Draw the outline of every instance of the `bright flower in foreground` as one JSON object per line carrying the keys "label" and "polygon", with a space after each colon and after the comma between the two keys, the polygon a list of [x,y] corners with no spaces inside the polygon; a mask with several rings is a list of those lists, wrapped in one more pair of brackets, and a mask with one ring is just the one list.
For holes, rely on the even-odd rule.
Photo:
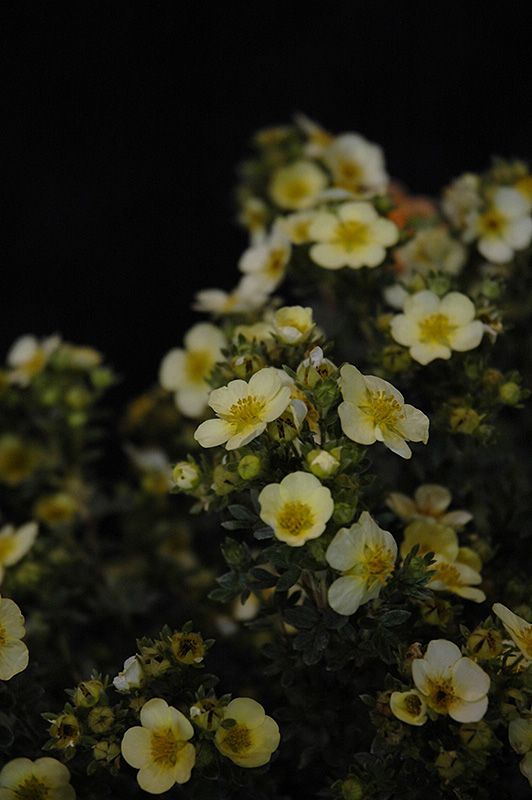
{"label": "bright flower in foreground", "polygon": [[305,472],[299,471],[288,475],[278,484],[269,484],[259,494],[260,516],[262,520],[273,528],[276,538],[294,547],[302,546],[307,540],[319,537],[323,532],[334,510],[334,503],[329,489],[323,486],[315,476]]}
{"label": "bright flower in foreground", "polygon": [[410,458],[412,453],[405,441],[423,442],[425,445],[428,440],[429,419],[423,412],[405,403],[401,393],[385,380],[374,376],[365,376],[354,366],[347,364],[342,367],[340,384],[343,400],[338,409],[342,429],[346,436],[359,444],[368,445],[381,441],[391,450],[404,458]]}
{"label": "bright flower in foreground", "polygon": [[371,143],[361,136],[354,133],[347,133],[336,137],[328,147],[323,151],[322,158],[332,173],[334,185],[347,190],[357,197],[365,197],[381,193],[386,189],[388,178],[385,168],[383,152],[379,146]]}
{"label": "bright flower in foreground", "polygon": [[400,344],[408,347],[412,358],[419,363],[425,365],[438,358],[449,359],[453,350],[462,352],[476,348],[480,343],[484,329],[482,323],[475,319],[475,307],[469,298],[459,292],[451,292],[441,299],[431,291],[426,290],[417,293],[404,300],[403,313],[394,317],[391,324],[391,336]]}
{"label": "bright flower in foreground", "polygon": [[398,238],[398,230],[394,223],[379,216],[373,206],[366,202],[348,202],[339,206],[335,213],[324,211],[316,213],[309,230],[310,239],[316,242],[310,249],[310,256],[313,261],[324,268],[334,270],[346,266],[356,270],[365,266],[375,267],[383,262],[386,256],[386,248],[396,243]]}
{"label": "bright flower in foreground", "polygon": [[447,511],[452,499],[452,494],[446,487],[435,484],[423,484],[416,489],[413,499],[399,492],[392,492],[387,499],[387,504],[397,516],[406,521],[420,519],[430,522],[435,522],[457,529],[467,524],[472,518],[472,514],[464,510]]}
{"label": "bright flower in foreground", "polygon": [[532,624],[517,615],[501,603],[495,603],[491,609],[502,622],[506,630],[527,661],[532,663]]}
{"label": "bright flower in foreground", "polygon": [[34,522],[29,522],[17,529],[11,525],[7,525],[0,529],[0,582],[2,581],[4,573],[4,568],[14,565],[24,557],[34,544],[38,531],[38,525]]}
{"label": "bright flower in foreground", "polygon": [[10,379],[15,383],[26,385],[38,374],[43,370],[50,357],[60,344],[60,338],[55,335],[39,341],[35,336],[25,335],[15,341],[7,355],[7,363],[12,368]]}
{"label": "bright flower in foreground", "polygon": [[298,161],[280,168],[274,173],[269,189],[270,195],[275,204],[282,209],[293,210],[299,210],[311,207],[327,184],[327,179],[323,171],[313,163],[308,161]]}
{"label": "bright flower in foreground", "polygon": [[167,390],[175,392],[176,405],[183,414],[190,417],[200,417],[206,407],[209,390],[208,379],[216,362],[221,359],[221,352],[226,343],[225,337],[219,329],[209,323],[198,323],[189,330],[184,339],[184,349],[176,348],[170,351],[164,358],[160,367],[159,377],[161,385]]}
{"label": "bright flower in foreground", "polygon": [[219,418],[205,421],[196,430],[194,437],[202,447],[212,447],[226,443],[226,449],[232,450],[247,444],[262,433],[268,423],[278,418],[289,405],[291,397],[291,390],[289,386],[283,386],[277,370],[273,368],[264,368],[251,377],[249,384],[242,380],[231,381],[227,386],[211,391],[208,404],[217,414]]}
{"label": "bright flower in foreground", "polygon": [[450,641],[440,639],[429,642],[424,658],[412,660],[412,675],[416,687],[429,707],[438,714],[447,714],[453,719],[459,722],[477,722],[485,715],[488,705],[488,693],[490,685],[490,678],[473,660],[462,656],[460,649]]}
{"label": "bright flower in foreground", "polygon": [[391,694],[390,701],[390,708],[395,717],[408,724],[415,726],[422,726],[427,720],[427,707],[422,695],[416,690],[401,692],[396,691]]}
{"label": "bright flower in foreground", "polygon": [[517,718],[510,722],[508,731],[510,744],[514,751],[525,756],[520,763],[520,771],[527,779],[532,787],[532,718]]}
{"label": "bright flower in foreground", "polygon": [[66,766],[54,758],[43,757],[33,761],[27,758],[17,758],[7,763],[0,772],[0,800],[75,800],[76,794],[74,789],[70,784],[70,772]]}
{"label": "bright flower in foreground", "polygon": [[275,332],[284,343],[291,345],[297,345],[302,343],[309,337],[315,326],[313,319],[312,309],[308,307],[304,308],[300,306],[286,306],[279,309],[274,313],[272,321]]}
{"label": "bright flower in foreground", "polygon": [[0,680],[6,681],[26,669],[29,659],[28,649],[25,644],[21,641],[25,634],[24,618],[15,602],[10,599],[0,597]]}
{"label": "bright flower in foreground", "polygon": [[326,559],[330,566],[342,573],[342,577],[335,580],[329,588],[328,597],[329,604],[336,612],[347,616],[355,613],[360,606],[376,598],[389,579],[393,572],[397,554],[397,545],[394,538],[389,532],[382,530],[367,512],[363,512],[358,521],[349,528],[343,528],[338,531],[327,550]]}
{"label": "bright flower in foreground", "polygon": [[140,712],[141,725],[129,729],[125,732],[121,745],[122,754],[127,763],[138,770],[137,781],[141,789],[151,794],[160,794],[169,790],[176,784],[186,783],[190,778],[196,757],[195,747],[189,742],[194,733],[192,725],[182,713],[159,698],[153,698],[144,705]]}
{"label": "bright flower in foreground", "polygon": [[266,291],[272,291],[277,287],[284,277],[291,253],[291,245],[281,225],[276,225],[272,230],[268,238],[247,249],[240,258],[239,265],[240,270],[248,276],[252,276],[259,281]]}
{"label": "bright flower in foreground", "polygon": [[277,723],[270,717],[266,715],[263,707],[254,700],[247,698],[236,698],[229,703],[225,710],[224,719],[233,719],[236,724],[228,728],[218,727],[215,737],[215,744],[220,753],[228,758],[240,767],[249,768],[262,766],[270,761],[272,753],[277,749],[280,741],[280,735]]}
{"label": "bright flower in foreground", "polygon": [[486,259],[497,264],[509,262],[514,257],[514,252],[526,248],[532,240],[532,220],[530,216],[530,206],[523,194],[515,189],[507,187],[497,189],[487,210],[482,213],[474,212],[468,219],[468,228],[465,233],[465,239],[471,241],[478,239],[477,244],[478,250]]}

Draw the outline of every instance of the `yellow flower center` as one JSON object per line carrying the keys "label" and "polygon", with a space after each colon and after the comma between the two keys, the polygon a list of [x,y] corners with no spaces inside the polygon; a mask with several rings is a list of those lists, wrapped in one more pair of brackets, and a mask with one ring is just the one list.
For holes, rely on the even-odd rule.
{"label": "yellow flower center", "polygon": [[422,343],[435,344],[449,346],[449,337],[457,327],[450,322],[446,315],[440,313],[436,313],[426,317],[419,322],[419,330],[420,340]]}
{"label": "yellow flower center", "polygon": [[291,501],[284,504],[277,517],[277,523],[280,528],[292,536],[297,536],[306,531],[314,524],[314,516],[309,505],[299,501]]}
{"label": "yellow flower center", "polygon": [[14,797],[17,800],[47,800],[50,796],[50,789],[40,780],[33,776],[28,778],[14,790]]}
{"label": "yellow flower center", "polygon": [[185,371],[188,379],[193,382],[198,383],[203,383],[211,371],[213,364],[213,359],[211,355],[208,351],[202,351],[196,350],[187,352],[185,359]]}
{"label": "yellow flower center", "polygon": [[337,167],[336,185],[349,190],[356,190],[361,188],[361,179],[363,175],[363,172],[360,166],[356,161],[346,160],[340,162]]}
{"label": "yellow flower center", "polygon": [[237,724],[228,729],[223,742],[224,746],[235,754],[242,755],[252,747],[252,741],[251,732],[247,726],[241,724]]}
{"label": "yellow flower center", "polygon": [[178,753],[183,747],[185,742],[178,740],[171,729],[162,731],[160,730],[152,733],[151,740],[151,758],[155,763],[164,767],[172,767],[176,764]]}
{"label": "yellow flower center", "polygon": [[526,654],[527,658],[532,659],[532,625],[530,625],[524,630],[519,632],[516,638],[518,638],[519,644],[524,653]]}
{"label": "yellow flower center", "polygon": [[382,545],[379,544],[375,545],[366,545],[365,548],[361,568],[365,581],[372,584],[376,581],[384,585],[392,572],[394,567],[394,559],[390,550]]}
{"label": "yellow flower center", "polygon": [[292,233],[292,238],[295,243],[303,243],[309,239],[309,234],[310,220],[301,220],[293,225],[291,233]]}
{"label": "yellow flower center", "polygon": [[408,694],[404,701],[404,706],[406,711],[412,716],[416,717],[420,714],[422,706],[420,698],[414,694]]}
{"label": "yellow flower center", "polygon": [[238,432],[239,431],[255,423],[261,422],[261,416],[264,410],[265,402],[262,398],[251,395],[247,395],[234,403],[230,408],[226,419],[235,426]]}
{"label": "yellow flower center", "polygon": [[286,254],[284,249],[273,249],[268,256],[264,269],[265,274],[269,277],[274,279],[282,275],[283,273],[286,261]]}
{"label": "yellow flower center", "polygon": [[448,586],[461,584],[459,570],[453,564],[440,564],[435,567],[436,573],[435,578],[441,581]]}
{"label": "yellow flower center", "polygon": [[481,234],[488,236],[498,236],[504,231],[507,221],[504,215],[499,211],[495,209],[491,209],[480,217],[479,224]]}
{"label": "yellow flower center", "polygon": [[311,188],[308,181],[300,178],[293,178],[284,185],[283,189],[283,193],[288,200],[296,203],[306,198],[311,191]]}
{"label": "yellow flower center", "polygon": [[396,427],[397,423],[404,415],[401,404],[390,394],[383,391],[372,392],[368,391],[366,397],[366,403],[360,406],[361,411],[370,417],[375,427],[386,428],[392,430]]}
{"label": "yellow flower center", "polygon": [[351,252],[360,248],[367,246],[370,240],[368,225],[354,220],[340,222],[336,227],[334,243],[346,251]]}
{"label": "yellow flower center", "polygon": [[437,713],[446,713],[456,699],[451,681],[440,678],[430,681],[429,696],[429,704]]}
{"label": "yellow flower center", "polygon": [[43,349],[38,349],[31,358],[26,361],[21,367],[23,372],[30,377],[34,376],[41,372],[46,362],[46,354]]}
{"label": "yellow flower center", "polygon": [[13,550],[15,546],[15,539],[11,534],[6,536],[0,537],[0,564],[4,562],[5,558],[8,557]]}

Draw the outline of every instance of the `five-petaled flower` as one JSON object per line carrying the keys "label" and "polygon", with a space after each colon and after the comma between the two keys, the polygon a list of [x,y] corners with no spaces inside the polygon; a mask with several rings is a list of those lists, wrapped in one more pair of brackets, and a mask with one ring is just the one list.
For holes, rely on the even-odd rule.
{"label": "five-petaled flower", "polygon": [[230,727],[218,726],[214,740],[216,746],[220,753],[228,758],[237,765],[244,768],[252,768],[262,766],[269,762],[272,754],[278,747],[280,740],[279,728],[274,720],[265,714],[264,708],[254,700],[247,698],[236,698],[229,703],[224,711],[224,720],[233,720],[235,724]]}
{"label": "five-petaled flower", "polygon": [[332,173],[334,185],[348,191],[356,197],[366,197],[382,193],[386,188],[389,179],[385,169],[383,151],[379,146],[370,142],[360,135],[355,133],[345,133],[335,138],[322,152],[322,158]]}
{"label": "five-petaled flower", "polygon": [[300,160],[278,169],[273,175],[269,189],[271,198],[279,208],[290,210],[301,210],[311,207],[325,188],[327,183],[327,178],[323,171],[315,164],[309,161]]}
{"label": "five-petaled flower", "polygon": [[532,239],[532,220],[530,216],[530,205],[522,193],[515,189],[508,187],[501,187],[496,190],[489,206],[484,212],[473,211],[468,218],[468,225],[464,237],[468,242],[478,238],[477,244],[478,250],[486,259],[497,264],[509,262],[514,257],[514,251],[519,251],[527,247]]}
{"label": "five-petaled flower", "polygon": [[0,597],[0,680],[6,681],[26,669],[29,659],[28,647],[21,641],[25,634],[24,618],[19,608],[13,600]]}
{"label": "five-petaled flower", "polygon": [[330,490],[322,485],[317,477],[306,472],[298,471],[285,476],[279,484],[269,484],[259,494],[260,518],[273,528],[276,538],[294,547],[302,546],[307,540],[319,537],[323,532],[334,510],[334,505]]}
{"label": "five-petaled flower", "polygon": [[33,761],[27,758],[17,758],[10,761],[3,767],[0,773],[0,800],[75,800],[76,794],[70,783],[70,772],[66,766],[54,758],[44,757]]}

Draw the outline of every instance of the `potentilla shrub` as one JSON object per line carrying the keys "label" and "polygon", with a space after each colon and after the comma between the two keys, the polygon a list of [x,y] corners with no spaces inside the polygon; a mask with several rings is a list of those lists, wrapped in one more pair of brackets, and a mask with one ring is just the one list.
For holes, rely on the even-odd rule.
{"label": "potentilla shrub", "polygon": [[131,798],[148,794],[197,798],[336,798],[340,800],[526,798],[532,782],[532,607],[530,591],[530,414],[526,406],[530,386],[532,175],[521,161],[496,160],[485,174],[465,173],[444,189],[440,199],[411,195],[388,176],[382,149],[355,132],[334,135],[300,115],[293,124],[258,131],[239,170],[238,221],[249,232],[250,242],[237,263],[242,276],[233,291],[209,287],[198,294],[194,307],[205,315],[160,362],[159,384],[131,402],[119,421],[102,411],[103,394],[118,380],[96,351],[51,337],[17,339],[0,376],[0,560],[3,596],[0,602],[1,751],[0,798]]}

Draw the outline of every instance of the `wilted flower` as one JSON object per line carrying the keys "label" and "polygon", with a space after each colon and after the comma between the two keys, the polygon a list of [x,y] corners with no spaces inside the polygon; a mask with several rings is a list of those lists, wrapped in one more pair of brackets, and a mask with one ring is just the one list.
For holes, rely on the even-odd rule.
{"label": "wilted flower", "polygon": [[27,758],[17,758],[8,762],[2,769],[0,773],[0,798],[7,800],[18,798],[22,800],[33,800],[75,800],[76,794],[70,783],[70,772],[66,766],[54,758],[44,757],[33,761]]}
{"label": "wilted flower", "polygon": [[329,489],[323,486],[315,476],[305,472],[298,471],[285,476],[279,484],[269,484],[259,494],[260,516],[262,520],[273,528],[276,538],[294,547],[302,546],[307,540],[319,537],[323,532],[334,510],[334,503]]}
{"label": "wilted flower", "polygon": [[122,671],[113,679],[113,685],[117,691],[125,693],[135,689],[141,688],[144,682],[144,674],[141,663],[137,655],[133,655],[125,660]]}
{"label": "wilted flower", "polygon": [[272,754],[278,747],[280,740],[279,728],[274,720],[265,714],[264,708],[254,700],[247,698],[236,698],[226,706],[224,716],[224,720],[234,720],[235,724],[230,727],[218,726],[214,741],[218,751],[242,768],[251,768],[261,766],[269,762]]}
{"label": "wilted flower", "polygon": [[30,522],[16,529],[11,525],[6,525],[0,529],[0,582],[2,581],[4,574],[5,567],[9,567],[15,564],[23,558],[29,551],[32,547],[38,534],[38,525],[34,522]]}

